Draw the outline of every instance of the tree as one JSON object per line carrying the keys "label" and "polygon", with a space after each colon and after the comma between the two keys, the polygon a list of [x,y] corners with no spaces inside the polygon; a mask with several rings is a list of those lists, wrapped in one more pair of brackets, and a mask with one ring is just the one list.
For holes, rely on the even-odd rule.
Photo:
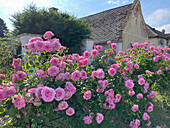
{"label": "tree", "polygon": [[18,12],[13,15],[11,20],[13,24],[14,27],[13,34],[16,35],[24,33],[41,34],[45,33],[46,31],[50,31],[54,32],[55,37],[60,39],[61,44],[69,48],[70,53],[76,52],[81,54],[82,40],[88,38],[89,38],[90,33],[91,31],[88,24],[84,20],[80,19],[76,19],[74,16],[70,16],[69,14],[61,12],[54,8],[51,8],[48,10],[44,8],[41,9],[36,7],[36,5],[29,5],[28,7],[23,10],[23,12]]}
{"label": "tree", "polygon": [[5,35],[5,31],[8,31],[6,24],[3,19],[0,18],[0,37],[4,37]]}

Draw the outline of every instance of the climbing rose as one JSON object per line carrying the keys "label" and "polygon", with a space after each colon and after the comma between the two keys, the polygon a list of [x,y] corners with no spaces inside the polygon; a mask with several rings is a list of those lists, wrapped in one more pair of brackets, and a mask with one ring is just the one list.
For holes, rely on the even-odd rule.
{"label": "climbing rose", "polygon": [[15,95],[12,100],[12,102],[16,108],[20,109],[26,106],[25,101],[25,99],[20,95]]}
{"label": "climbing rose", "polygon": [[156,96],[156,92],[154,91],[153,91],[147,96],[150,98],[154,98]]}
{"label": "climbing rose", "polygon": [[4,95],[4,90],[0,89],[0,101],[3,100],[7,99],[6,98],[5,93]]}
{"label": "climbing rose", "polygon": [[137,96],[138,99],[142,99],[143,97],[143,96],[140,92]]}
{"label": "climbing rose", "polygon": [[74,71],[71,75],[72,80],[75,81],[79,80],[79,79],[81,76],[81,72],[79,71]]}
{"label": "climbing rose", "polygon": [[50,64],[53,65],[58,66],[59,64],[59,59],[55,57],[54,57],[50,60]]}
{"label": "climbing rose", "polygon": [[134,86],[134,84],[132,80],[127,80],[126,82],[125,80],[125,85],[128,89],[132,89]]}
{"label": "climbing rose", "polygon": [[65,94],[65,93],[64,89],[63,89],[59,87],[55,90],[56,95],[55,93],[56,97],[54,98],[58,101],[62,100],[64,98]]}
{"label": "climbing rose", "polygon": [[55,66],[50,66],[50,68],[48,70],[48,74],[51,76],[55,76],[59,74],[59,68]]}
{"label": "climbing rose", "polygon": [[90,56],[90,52],[86,51],[84,53],[84,57],[87,58],[91,57]]}
{"label": "climbing rose", "polygon": [[140,120],[137,119],[130,122],[130,127],[134,128],[138,128],[140,124]]}
{"label": "climbing rose", "polygon": [[94,49],[94,50],[91,51],[91,55],[94,57],[96,57],[98,55],[98,51]]}
{"label": "climbing rose", "polygon": [[14,96],[15,91],[16,91],[14,87],[12,86],[10,87],[5,87],[4,90],[4,94],[6,98],[9,97]]}
{"label": "climbing rose", "polygon": [[50,31],[47,31],[44,35],[44,39],[48,39],[52,37],[53,36],[55,35]]}
{"label": "climbing rose", "polygon": [[106,76],[105,75],[103,69],[97,69],[97,76],[95,77],[102,79]]}
{"label": "climbing rose", "polygon": [[149,106],[147,110],[148,112],[152,112],[153,110],[153,106]]}
{"label": "climbing rose", "polygon": [[150,118],[150,116],[146,113],[144,113],[143,116],[143,120],[149,120]]}
{"label": "climbing rose", "polygon": [[83,118],[85,124],[91,124],[92,122],[93,117],[92,116],[88,116],[88,115]]}
{"label": "climbing rose", "polygon": [[55,39],[55,38],[51,41],[53,45],[52,48],[53,46],[53,51],[56,51],[60,49],[61,47],[61,43],[60,45],[59,39]]}
{"label": "climbing rose", "polygon": [[15,74],[17,80],[24,80],[26,75],[26,73],[22,71],[17,71]]}
{"label": "climbing rose", "polygon": [[68,106],[68,105],[66,101],[61,101],[58,106],[59,110],[63,110],[67,108]]}
{"label": "climbing rose", "polygon": [[134,65],[136,69],[139,69],[139,65],[137,64]]}
{"label": "climbing rose", "polygon": [[75,112],[73,108],[69,107],[66,111],[66,115],[72,116]]}
{"label": "climbing rose", "polygon": [[117,44],[116,43],[112,43],[111,46],[112,48],[117,49]]}
{"label": "climbing rose", "polygon": [[158,75],[162,74],[162,72],[163,71],[160,70],[156,71]]}
{"label": "climbing rose", "polygon": [[96,120],[99,125],[102,121],[103,121],[104,117],[101,113],[97,113],[97,115]]}
{"label": "climbing rose", "polygon": [[85,80],[87,78],[87,74],[86,71],[81,71],[81,79]]}
{"label": "climbing rose", "polygon": [[117,72],[115,68],[110,68],[108,71],[108,72],[110,76],[114,76],[116,73]]}
{"label": "climbing rose", "polygon": [[17,59],[13,58],[13,64],[12,65],[14,68],[19,67],[20,67],[22,61],[23,60],[19,58]]}
{"label": "climbing rose", "polygon": [[38,98],[42,98],[42,94],[41,94],[43,87],[38,87],[35,92],[35,96]]}
{"label": "climbing rose", "polygon": [[133,112],[139,111],[138,110],[138,105],[134,104],[131,109]]}
{"label": "climbing rose", "polygon": [[45,44],[44,41],[36,41],[35,44],[35,46],[37,50],[38,51],[42,53],[45,48]]}
{"label": "climbing rose", "polygon": [[145,84],[145,80],[142,78],[141,77],[138,81],[139,85],[141,85]]}
{"label": "climbing rose", "polygon": [[83,97],[86,101],[87,100],[91,98],[91,91],[89,90],[85,92]]}
{"label": "climbing rose", "polygon": [[46,102],[50,102],[54,100],[53,99],[55,98],[55,90],[49,87],[44,87],[41,92],[43,100]]}

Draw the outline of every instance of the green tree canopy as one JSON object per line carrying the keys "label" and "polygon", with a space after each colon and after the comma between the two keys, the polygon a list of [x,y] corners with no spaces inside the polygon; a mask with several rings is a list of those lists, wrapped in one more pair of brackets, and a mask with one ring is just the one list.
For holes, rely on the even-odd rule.
{"label": "green tree canopy", "polygon": [[6,24],[3,19],[0,18],[0,37],[4,37],[5,35],[5,31],[8,31]]}
{"label": "green tree canopy", "polygon": [[11,21],[12,21],[14,27],[13,34],[14,35],[25,33],[39,34],[43,34],[47,31],[51,31],[54,33],[55,37],[60,39],[61,44],[69,48],[70,53],[81,53],[82,41],[84,39],[89,38],[90,33],[91,31],[87,22],[81,19],[75,19],[77,18],[66,13],[60,12],[54,8],[48,9],[50,10],[43,8],[37,8],[36,5],[29,5],[29,6],[22,11],[23,12],[18,12],[12,15]]}

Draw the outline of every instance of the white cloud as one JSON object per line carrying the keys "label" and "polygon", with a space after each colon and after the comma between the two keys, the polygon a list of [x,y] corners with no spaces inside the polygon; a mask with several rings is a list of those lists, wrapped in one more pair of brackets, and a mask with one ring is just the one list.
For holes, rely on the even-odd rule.
{"label": "white cloud", "polygon": [[1,6],[0,10],[1,14],[0,12],[1,17],[6,23],[9,29],[12,30],[13,28],[9,19],[11,17],[9,16],[15,13],[15,12],[22,11],[24,8],[25,7],[30,4],[33,3],[37,5],[37,7],[48,7],[52,6],[52,0],[1,0],[0,3]]}
{"label": "white cloud", "polygon": [[128,0],[124,0],[122,3],[124,4],[130,1]]}
{"label": "white cloud", "polygon": [[170,33],[170,24],[166,24],[158,27],[155,27],[157,30],[162,31],[162,29],[165,29],[165,33]]}
{"label": "white cloud", "polygon": [[154,12],[147,16],[146,21],[149,25],[157,26],[161,26],[162,25],[167,24],[170,18],[170,9],[159,9]]}
{"label": "white cloud", "polygon": [[118,5],[120,2],[120,0],[115,0],[117,1],[112,0],[108,0],[107,3],[110,4],[114,4]]}

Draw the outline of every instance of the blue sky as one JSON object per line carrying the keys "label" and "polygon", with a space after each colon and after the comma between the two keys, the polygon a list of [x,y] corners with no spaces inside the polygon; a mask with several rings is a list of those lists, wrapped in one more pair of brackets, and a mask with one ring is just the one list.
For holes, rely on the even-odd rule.
{"label": "blue sky", "polygon": [[[27,5],[33,2],[35,4],[39,7],[44,7],[48,8],[51,7],[55,7],[59,9],[60,11],[70,13],[68,14],[73,15],[78,18],[86,16],[93,14],[116,7],[131,3],[134,1],[132,0],[0,0],[0,18],[2,18],[6,23],[9,29],[12,30],[13,28],[11,23],[9,19],[11,14],[14,14],[14,12],[22,11]],[[167,33],[170,33],[170,0],[140,0],[142,8],[143,15],[146,23],[153,27],[154,27],[159,30],[165,29]]]}

